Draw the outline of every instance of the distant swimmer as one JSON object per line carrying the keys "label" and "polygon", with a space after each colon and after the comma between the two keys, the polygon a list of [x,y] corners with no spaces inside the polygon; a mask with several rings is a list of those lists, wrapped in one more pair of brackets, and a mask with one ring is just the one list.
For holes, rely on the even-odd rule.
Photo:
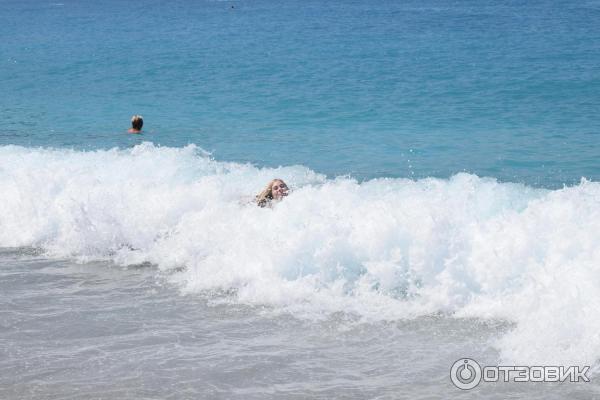
{"label": "distant swimmer", "polygon": [[134,115],[131,120],[131,124],[133,126],[127,132],[137,134],[141,133],[143,125],[143,117],[140,115]]}
{"label": "distant swimmer", "polygon": [[283,180],[279,179],[274,179],[270,181],[264,190],[256,196],[256,202],[258,206],[263,207],[271,206],[273,201],[280,201],[283,197],[287,196],[289,192],[289,188]]}

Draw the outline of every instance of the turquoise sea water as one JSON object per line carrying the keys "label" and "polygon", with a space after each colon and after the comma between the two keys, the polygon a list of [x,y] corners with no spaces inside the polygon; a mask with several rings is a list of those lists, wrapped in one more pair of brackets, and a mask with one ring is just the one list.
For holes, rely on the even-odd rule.
{"label": "turquoise sea water", "polygon": [[[461,171],[537,186],[552,187],[578,183],[581,177],[600,179],[600,2],[596,1],[371,1],[151,1],[78,1],[3,0],[0,4],[0,144],[85,149],[128,147],[143,140],[177,148],[191,142],[212,153],[216,160],[250,162],[259,166],[302,165],[329,176],[350,175],[362,180],[375,177],[446,177]],[[132,113],[144,115],[146,132],[141,138],[125,135]]]}

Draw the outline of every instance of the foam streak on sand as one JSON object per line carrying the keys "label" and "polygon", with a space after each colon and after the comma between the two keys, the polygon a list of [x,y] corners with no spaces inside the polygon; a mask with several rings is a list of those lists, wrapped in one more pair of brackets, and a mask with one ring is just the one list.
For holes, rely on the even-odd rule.
{"label": "foam streak on sand", "polygon": [[[50,257],[70,257],[83,261],[102,259],[124,265],[151,262],[167,273],[185,292],[224,291],[234,294],[233,300],[247,304],[264,304],[308,318],[336,311],[350,311],[367,320],[408,318],[438,312],[464,317],[503,319],[515,322],[514,328],[496,343],[505,362],[528,363],[593,364],[600,355],[600,184],[583,180],[579,185],[551,191],[461,173],[446,180],[377,179],[361,183],[349,178],[328,179],[299,165],[272,169],[215,161],[196,147],[164,148],[145,143],[131,149],[87,152],[0,146],[0,247],[42,247]],[[274,209],[261,209],[248,202],[271,177],[284,178],[295,191]]]}

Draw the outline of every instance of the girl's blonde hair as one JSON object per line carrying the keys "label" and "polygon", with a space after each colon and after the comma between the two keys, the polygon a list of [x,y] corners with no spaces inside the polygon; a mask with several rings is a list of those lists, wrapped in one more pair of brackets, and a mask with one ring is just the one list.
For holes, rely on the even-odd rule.
{"label": "girl's blonde hair", "polygon": [[273,185],[275,182],[279,182],[286,183],[282,180],[277,178],[269,182],[263,191],[258,194],[255,199],[256,202],[258,206],[263,207],[264,207],[270,204],[271,200],[273,199],[272,190]]}

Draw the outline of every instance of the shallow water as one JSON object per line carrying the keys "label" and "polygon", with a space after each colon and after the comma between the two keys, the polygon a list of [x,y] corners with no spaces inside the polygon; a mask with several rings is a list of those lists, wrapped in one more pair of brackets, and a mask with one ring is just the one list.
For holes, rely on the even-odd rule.
{"label": "shallow water", "polygon": [[2,311],[0,394],[2,398],[36,399],[141,398],[373,398],[431,398],[443,394],[447,398],[505,398],[510,395],[531,398],[590,398],[600,395],[600,387],[597,383],[563,384],[484,384],[470,393],[462,392],[452,386],[448,377],[449,366],[457,359],[468,355],[483,362],[494,362],[498,355],[489,345],[489,340],[511,328],[506,323],[473,319],[456,319],[439,315],[414,319],[369,323],[349,314],[339,313],[313,320],[299,319],[268,307],[253,307],[229,303],[227,295],[205,293],[195,296],[183,296],[151,266],[121,268],[107,263],[75,264],[66,260],[51,260],[38,256],[25,256],[19,250],[12,252],[3,251],[0,290],[2,304],[11,306]]}

